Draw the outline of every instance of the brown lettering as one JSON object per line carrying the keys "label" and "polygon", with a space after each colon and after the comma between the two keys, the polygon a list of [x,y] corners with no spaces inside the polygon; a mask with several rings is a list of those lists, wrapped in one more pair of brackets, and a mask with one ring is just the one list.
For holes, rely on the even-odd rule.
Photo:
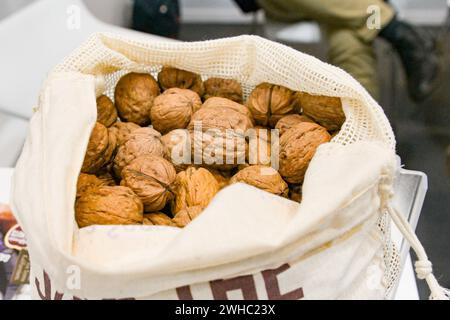
{"label": "brown lettering", "polygon": [[264,280],[267,293],[269,300],[296,300],[300,299],[304,297],[303,289],[301,288],[292,291],[284,294],[281,294],[278,281],[277,276],[290,268],[289,264],[285,264],[280,267],[276,269],[263,271],[262,274]]}
{"label": "brown lettering", "polygon": [[229,291],[240,289],[242,292],[244,300],[258,300],[254,279],[252,275],[247,275],[245,276],[240,276],[235,278],[224,280],[219,280],[211,281],[210,284],[213,296],[215,300],[228,300],[227,293]]}
{"label": "brown lettering", "polygon": [[193,297],[190,288],[190,286],[184,286],[176,288],[177,295],[179,300],[193,300]]}
{"label": "brown lettering", "polygon": [[[51,281],[48,275],[45,271],[43,271],[44,283],[44,294],[42,293],[39,280],[35,277],[35,284],[38,294],[42,301],[43,300],[52,300],[51,293]],[[62,300],[63,294],[56,291],[54,296],[54,300]]]}

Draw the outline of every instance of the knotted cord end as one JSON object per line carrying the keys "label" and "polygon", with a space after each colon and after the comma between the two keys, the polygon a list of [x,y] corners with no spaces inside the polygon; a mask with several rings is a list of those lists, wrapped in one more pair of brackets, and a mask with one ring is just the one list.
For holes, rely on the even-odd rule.
{"label": "knotted cord end", "polygon": [[432,263],[428,260],[419,260],[415,262],[415,270],[418,278],[422,280],[425,279],[428,275],[432,274]]}

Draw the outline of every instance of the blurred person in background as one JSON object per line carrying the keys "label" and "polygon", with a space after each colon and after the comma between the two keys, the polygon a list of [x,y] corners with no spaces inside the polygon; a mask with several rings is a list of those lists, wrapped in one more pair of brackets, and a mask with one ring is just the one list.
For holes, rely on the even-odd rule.
{"label": "blurred person in background", "polygon": [[[431,94],[437,82],[438,75],[440,70],[435,39],[425,31],[397,19],[394,9],[391,5],[382,0],[234,0],[241,8],[245,12],[255,11],[262,8],[269,19],[289,23],[293,23],[305,20],[313,20],[318,22],[325,33],[329,44],[328,54],[330,63],[340,67],[348,72],[355,78],[378,100],[380,96],[376,67],[376,58],[372,43],[376,37],[381,37],[389,42],[399,55],[407,77],[409,94],[412,99],[417,102],[424,100]],[[372,28],[368,28],[368,20],[374,14],[379,14],[379,26]],[[377,7],[373,14],[367,9]]]}
{"label": "blurred person in background", "polygon": [[133,10],[133,29],[136,30],[165,37],[177,38],[180,24],[180,8],[178,0],[135,0]]}
{"label": "blurred person in background", "polygon": [[446,162],[447,168],[447,174],[450,181],[450,144],[447,148]]}

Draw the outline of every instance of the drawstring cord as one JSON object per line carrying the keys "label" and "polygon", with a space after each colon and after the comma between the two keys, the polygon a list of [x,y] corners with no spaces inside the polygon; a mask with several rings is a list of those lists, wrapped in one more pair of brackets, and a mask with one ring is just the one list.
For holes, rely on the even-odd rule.
{"label": "drawstring cord", "polygon": [[418,258],[414,265],[416,273],[418,278],[426,281],[431,291],[430,300],[450,300],[450,290],[442,287],[439,284],[433,273],[432,264],[429,260],[424,248],[408,222],[403,215],[390,205],[390,200],[394,194],[392,184],[392,179],[390,175],[386,175],[382,177],[380,188],[380,192],[382,196],[382,202],[384,207],[391,217],[398,229],[409,243],[411,247],[415,252]]}
{"label": "drawstring cord", "polygon": [[416,273],[418,278],[426,280],[431,292],[430,299],[445,300],[449,300],[450,296],[450,291],[447,289],[440,286],[433,273],[432,268],[432,264],[429,260],[427,255],[423,247],[406,219],[393,208],[389,205],[387,209],[390,215],[397,227],[410,244],[419,259],[414,264]]}

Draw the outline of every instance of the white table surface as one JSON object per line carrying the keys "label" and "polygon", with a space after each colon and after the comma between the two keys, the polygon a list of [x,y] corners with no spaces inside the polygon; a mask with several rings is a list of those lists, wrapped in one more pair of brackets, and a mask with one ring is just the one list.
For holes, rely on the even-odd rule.
{"label": "white table surface", "polygon": [[[395,295],[395,300],[418,300],[419,298],[415,277],[410,257],[408,254],[407,260],[400,279],[397,291]],[[13,171],[13,169],[7,168],[0,168],[0,203],[9,203],[10,187],[10,183]]]}

